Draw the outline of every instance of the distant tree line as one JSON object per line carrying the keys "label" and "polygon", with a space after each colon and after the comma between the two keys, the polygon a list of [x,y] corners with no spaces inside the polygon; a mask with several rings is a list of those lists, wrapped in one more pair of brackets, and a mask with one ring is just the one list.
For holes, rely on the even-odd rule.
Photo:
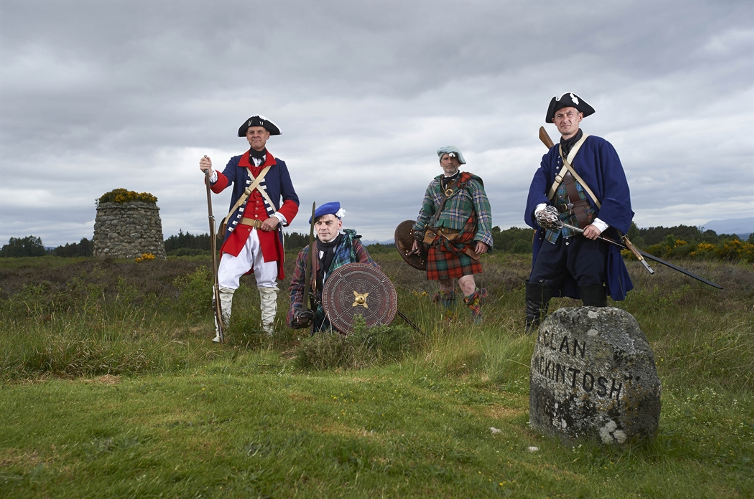
{"label": "distant tree line", "polygon": [[165,251],[168,256],[192,256],[196,255],[209,254],[211,247],[211,241],[208,233],[194,235],[189,233],[184,233],[179,228],[179,234],[171,236],[164,240]]}
{"label": "distant tree line", "polygon": [[284,232],[283,237],[284,248],[289,249],[299,249],[309,244],[309,238],[308,234],[301,234],[296,232],[288,233]]}
{"label": "distant tree line", "polygon": [[499,226],[495,226],[491,229],[493,241],[493,250],[506,253],[511,253],[524,254],[532,252],[533,246],[534,229],[530,228],[524,228],[512,227],[502,231]]}
{"label": "distant tree line", "polygon": [[[742,242],[736,234],[717,234],[712,230],[708,230],[698,227],[682,225],[666,228],[661,226],[641,229],[632,223],[627,235],[634,245],[647,252],[659,257],[714,259],[754,262],[754,233],[749,234],[747,240]],[[71,257],[92,256],[93,242],[83,237],[79,243],[68,243],[47,251],[40,238],[32,235],[22,238],[11,237],[8,243],[0,248],[0,257],[22,257],[52,255],[62,257]],[[492,230],[494,250],[506,253],[531,254],[534,229],[513,227],[503,230],[496,226]],[[184,233],[179,228],[179,233],[164,240],[166,253],[170,256],[185,256],[210,254],[210,237],[208,233],[194,235],[189,233]],[[309,235],[293,232],[283,234],[284,246],[289,249],[298,249],[308,245]],[[394,252],[394,245],[376,243],[368,246],[370,252],[376,254]],[[629,252],[624,251],[624,257],[632,258]]]}
{"label": "distant tree line", "polygon": [[41,239],[32,235],[24,238],[10,238],[8,244],[4,245],[0,250],[0,257],[30,257],[43,256],[47,253]]}
{"label": "distant tree line", "polygon": [[57,247],[52,250],[52,254],[55,256],[64,257],[83,257],[92,256],[93,252],[93,242],[86,238],[82,238],[79,243],[66,243],[63,247],[63,245]]}
{"label": "distant tree line", "polygon": [[[702,227],[698,227],[682,225],[667,228],[662,226],[647,228],[638,228],[633,222],[627,235],[634,244],[641,247],[659,244],[666,240],[667,237],[671,235],[678,239],[684,240],[690,243],[703,243],[716,244],[723,243],[730,240],[740,240],[739,236],[735,234],[718,234],[712,230],[706,230]],[[753,233],[748,236],[747,242],[754,242],[754,238]]]}

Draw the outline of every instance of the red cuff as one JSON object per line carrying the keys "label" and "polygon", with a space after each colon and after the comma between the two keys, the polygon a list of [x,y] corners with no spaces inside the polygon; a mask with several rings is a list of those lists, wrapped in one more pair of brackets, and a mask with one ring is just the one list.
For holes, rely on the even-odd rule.
{"label": "red cuff", "polygon": [[217,193],[215,194],[222,192],[228,185],[228,178],[223,174],[217,171],[217,181],[209,187],[211,188],[212,192]]}
{"label": "red cuff", "polygon": [[297,214],[299,209],[299,207],[294,201],[290,200],[285,200],[278,211],[282,215],[286,218],[288,224],[290,224]]}

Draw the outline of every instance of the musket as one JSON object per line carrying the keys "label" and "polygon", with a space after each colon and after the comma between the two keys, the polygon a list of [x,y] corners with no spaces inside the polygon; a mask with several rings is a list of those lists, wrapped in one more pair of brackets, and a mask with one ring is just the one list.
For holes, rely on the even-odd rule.
{"label": "musket", "polygon": [[[648,258],[702,282],[718,289],[723,289],[721,286],[683,269],[673,265],[659,258],[638,249],[631,243],[625,235],[621,236],[622,243],[601,235],[597,238],[617,246],[623,249],[627,249],[632,252],[635,256],[652,275],[654,271],[646,261],[644,257]],[[552,148],[555,145],[542,125],[539,130],[539,138],[548,149]],[[585,232],[581,228],[560,222],[561,225],[580,233]]]}
{"label": "musket", "polygon": [[[213,290],[214,296],[213,303],[213,307],[217,329],[217,334],[221,343],[224,343],[224,330],[225,326],[223,322],[219,290],[217,256],[215,226],[215,219],[213,214],[210,187],[209,169],[205,171],[205,179],[208,207],[209,229],[210,243],[212,260],[213,274]],[[209,158],[205,154],[204,158]]]}
{"label": "musket", "polygon": [[540,139],[548,149],[552,148],[554,145],[553,141],[552,141],[547,132],[543,126],[540,126],[539,133],[539,137]]}
{"label": "musket", "polygon": [[303,302],[304,309],[314,309],[314,297],[312,291],[311,281],[312,277],[312,263],[314,247],[314,235],[315,211],[316,203],[313,201],[312,208],[312,212],[310,222],[310,229],[307,261],[305,273],[305,277],[304,304]]}
{"label": "musket", "polygon": [[[312,217],[309,221],[309,252],[306,256],[306,271],[304,274],[304,294],[303,299],[304,310],[311,310],[316,316],[317,310],[317,297],[314,293],[314,288],[312,285],[312,281],[316,282],[316,276],[312,276],[312,262],[314,258],[314,214],[317,204],[315,201],[312,205]],[[312,322],[308,332],[314,337],[314,317],[312,317]]]}

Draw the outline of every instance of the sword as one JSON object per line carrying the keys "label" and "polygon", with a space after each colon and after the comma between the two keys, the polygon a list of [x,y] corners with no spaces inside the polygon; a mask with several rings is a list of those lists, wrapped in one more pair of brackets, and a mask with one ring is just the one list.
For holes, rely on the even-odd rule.
{"label": "sword", "polygon": [[[597,238],[624,249],[628,249],[633,252],[654,261],[680,272],[686,275],[718,289],[723,289],[723,287],[717,284],[707,280],[695,274],[685,270],[650,254],[636,248],[631,244],[625,236],[622,238],[627,245],[610,238],[602,236],[598,236]],[[585,231],[579,227],[578,227],[560,222],[562,226],[581,233]],[[648,264],[642,260],[640,260],[649,271],[653,274],[654,272]]]}
{"label": "sword", "polygon": [[310,230],[306,269],[305,272],[305,285],[303,299],[303,305],[305,310],[312,310],[313,312],[310,328],[310,335],[313,336],[315,332],[315,324],[314,317],[318,305],[312,284],[313,258],[315,258],[313,254],[314,250],[314,236],[315,214],[316,202],[312,202],[312,211],[310,221]]}
{"label": "sword", "polygon": [[423,333],[419,327],[413,322],[404,314],[399,310],[397,310],[397,314],[417,332],[423,335]]}

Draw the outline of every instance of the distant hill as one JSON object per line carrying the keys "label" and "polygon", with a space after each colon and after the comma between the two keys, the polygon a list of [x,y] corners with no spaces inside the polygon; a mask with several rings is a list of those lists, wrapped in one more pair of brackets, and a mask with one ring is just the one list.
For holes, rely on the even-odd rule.
{"label": "distant hill", "polygon": [[712,230],[719,234],[736,234],[743,240],[747,239],[749,235],[754,231],[754,217],[749,217],[747,218],[716,220],[710,221],[703,225],[705,230]]}
{"label": "distant hill", "polygon": [[391,239],[382,241],[372,240],[366,240],[362,239],[361,241],[363,245],[367,246],[370,245],[374,244],[389,245],[393,245],[394,243],[394,239]]}

